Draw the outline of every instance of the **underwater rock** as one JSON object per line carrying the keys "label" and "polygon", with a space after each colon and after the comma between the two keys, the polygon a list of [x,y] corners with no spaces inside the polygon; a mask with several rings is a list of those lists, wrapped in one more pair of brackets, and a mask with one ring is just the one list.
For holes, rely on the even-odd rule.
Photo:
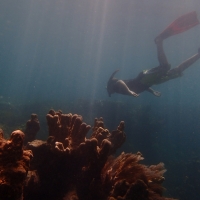
{"label": "underwater rock", "polygon": [[30,161],[32,157],[32,152],[29,150],[23,150],[23,146],[24,134],[21,130],[17,130],[13,132],[12,133],[9,140],[6,140],[2,137],[0,137],[0,199],[5,200],[19,200],[23,198],[23,185],[30,166]]}
{"label": "underwater rock", "polygon": [[31,142],[31,141],[35,140],[37,133],[40,129],[40,126],[39,121],[37,115],[38,114],[31,114],[31,119],[27,121],[26,126],[26,128],[24,132],[25,134],[24,144],[25,144],[26,146],[27,142]]}
{"label": "underwater rock", "polygon": [[167,200],[168,198],[162,197],[163,188],[161,184],[164,180],[163,174],[165,171],[163,163],[149,167],[138,163],[143,158],[140,153],[134,154],[127,154],[123,153],[115,159],[112,155],[125,141],[124,122],[121,122],[116,131],[109,132],[104,126],[103,118],[96,119],[90,137],[86,138],[87,134],[92,127],[83,122],[82,116],[75,114],[64,114],[60,111],[50,110],[46,117],[49,130],[49,136],[47,141],[36,140],[27,144],[26,149],[32,150],[34,157],[31,162],[31,166],[24,190],[24,200],[40,199],[57,200],[68,199],[89,200],[93,199],[106,200],[117,200],[121,199],[134,200]]}

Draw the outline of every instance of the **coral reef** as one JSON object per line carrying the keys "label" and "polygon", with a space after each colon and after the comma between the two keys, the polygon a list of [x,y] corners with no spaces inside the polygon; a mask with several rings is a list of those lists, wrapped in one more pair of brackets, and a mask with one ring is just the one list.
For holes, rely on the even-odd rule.
{"label": "coral reef", "polygon": [[49,132],[49,136],[46,141],[38,140],[34,140],[37,132],[40,127],[37,115],[32,114],[30,119],[26,125],[26,141],[24,142],[24,134],[21,130],[14,131],[11,135],[9,141],[3,138],[3,130],[0,130],[0,200],[33,200],[37,199],[40,200],[44,199],[53,200],[67,200],[71,199],[78,200],[90,200],[94,199],[99,200],[171,200],[162,196],[163,190],[162,183],[164,179],[163,175],[165,171],[163,162],[157,165],[147,166],[139,163],[143,158],[141,153],[134,154],[130,153],[122,153],[115,159],[114,154],[121,146],[125,142],[126,136],[124,132],[124,121],[121,122],[115,131],[109,132],[104,125],[103,118],[95,119],[93,127],[83,122],[82,116],[75,114],[64,114],[60,111],[50,110],[46,116]]}
{"label": "coral reef", "polygon": [[157,165],[153,165],[148,167],[144,165],[137,163],[141,160],[143,160],[142,154],[139,152],[136,154],[126,153],[121,153],[121,155],[116,158],[110,158],[107,162],[102,170],[102,182],[104,189],[104,191],[108,191],[109,197],[108,199],[113,200],[115,199],[120,200],[130,199],[145,200],[153,199],[151,200],[166,200],[169,198],[161,197],[164,189],[161,185],[164,179],[163,175],[165,171],[163,162]]}
{"label": "coral reef", "polygon": [[37,115],[38,114],[31,114],[31,119],[27,121],[26,126],[26,128],[24,132],[25,134],[24,144],[27,144],[27,142],[31,142],[31,141],[35,140],[37,134],[40,129],[40,126],[39,121]]}
{"label": "coral reef", "polygon": [[[161,185],[164,179],[163,174],[165,171],[163,163],[150,167],[137,163],[144,158],[140,153],[134,154],[127,154],[123,153],[116,158],[112,157],[113,153],[122,145],[125,140],[124,126],[124,122],[121,122],[116,130],[110,133],[104,126],[103,119],[96,119],[93,128],[83,122],[82,116],[75,114],[64,114],[60,111],[56,112],[54,110],[50,110],[46,117],[49,130],[49,136],[47,141],[36,140],[27,144],[26,149],[32,150],[34,157],[31,162],[31,168],[28,175],[24,189],[24,199],[32,200],[33,199],[47,199],[51,200],[72,199],[87,200],[96,199],[102,200],[106,199],[113,200],[127,199],[148,200],[167,200],[168,198],[162,197],[163,187]],[[91,129],[92,132],[87,140],[86,136]]]}
{"label": "coral reef", "polygon": [[0,199],[3,200],[19,200],[23,198],[23,185],[26,178],[26,176],[30,166],[30,160],[32,157],[32,152],[29,150],[23,150],[23,146],[24,134],[22,131],[18,130],[14,131],[11,135],[9,140],[5,140],[3,137],[3,132],[4,131],[0,130]]}

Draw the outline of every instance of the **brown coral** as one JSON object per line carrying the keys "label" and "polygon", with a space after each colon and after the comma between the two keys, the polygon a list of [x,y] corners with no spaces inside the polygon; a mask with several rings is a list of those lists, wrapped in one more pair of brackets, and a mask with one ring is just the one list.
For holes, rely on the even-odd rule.
{"label": "brown coral", "polygon": [[28,141],[29,142],[30,142],[36,139],[37,132],[40,130],[40,126],[39,121],[37,115],[38,114],[31,114],[31,119],[27,121],[26,126],[26,128],[24,132],[25,134],[24,144],[26,145]]}
{"label": "brown coral", "polygon": [[23,150],[23,146],[24,134],[21,130],[17,130],[13,132],[12,133],[9,140],[6,140],[2,138],[4,137],[0,137],[0,189],[1,199],[12,200],[14,200],[21,199],[23,194],[23,184],[30,166],[30,160],[32,157],[32,152],[28,150],[26,151]]}
{"label": "brown coral", "polygon": [[157,165],[153,165],[149,167],[138,163],[140,161],[144,159],[139,151],[137,154],[133,154],[129,153],[127,154],[123,153],[116,158],[110,158],[107,162],[102,171],[102,183],[105,191],[107,191],[109,198],[107,199],[115,199],[119,200],[123,199],[154,200],[165,200],[168,198],[162,197],[163,188],[161,184],[164,180],[163,175],[165,171],[163,162]]}
{"label": "brown coral", "polygon": [[91,127],[85,123],[82,122],[82,116],[78,115],[72,115],[71,113],[67,114],[62,114],[62,112],[61,111],[55,112],[54,110],[50,110],[46,117],[48,126],[49,128],[49,136],[53,136],[54,140],[57,142],[61,142],[64,146],[64,148],[68,148],[72,149],[77,147],[81,142],[85,142],[85,138],[87,134]]}
{"label": "brown coral", "polygon": [[111,154],[115,153],[117,149],[121,147],[124,142],[125,142],[126,136],[124,132],[124,123],[122,120],[120,123],[117,129],[118,130],[115,130],[110,133],[109,130],[104,128],[103,118],[98,119],[96,118],[94,123],[93,132],[91,136],[92,138],[96,138],[98,141],[98,146],[100,146],[103,140],[106,139],[111,142],[111,148],[110,152]]}
{"label": "brown coral", "polygon": [[92,199],[107,200],[121,199],[154,200],[168,200],[162,196],[162,188],[161,184],[164,179],[162,174],[165,172],[163,164],[148,167],[137,162],[143,159],[141,153],[133,154],[127,154],[123,153],[115,159],[110,157],[123,143],[125,141],[124,122],[121,122],[116,131],[109,132],[104,126],[103,119],[96,119],[92,131],[91,137],[87,140],[86,136],[91,127],[82,121],[82,116],[69,114],[64,114],[60,111],[50,110],[46,117],[49,129],[49,137],[46,142],[40,141],[34,141],[28,144],[26,148],[31,149],[34,155],[31,165],[32,174],[30,179],[37,191],[31,192],[28,187],[32,184],[27,183],[25,189],[26,194],[25,199],[59,199],[80,199],[88,200]]}

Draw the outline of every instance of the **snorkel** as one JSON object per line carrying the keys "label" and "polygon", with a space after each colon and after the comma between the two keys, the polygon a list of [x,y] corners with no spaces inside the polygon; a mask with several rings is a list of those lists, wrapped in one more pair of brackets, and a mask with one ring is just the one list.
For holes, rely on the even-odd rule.
{"label": "snorkel", "polygon": [[111,94],[114,93],[113,87],[117,80],[118,82],[118,79],[114,78],[114,76],[119,70],[119,69],[115,71],[114,71],[112,75],[110,77],[107,83],[107,87],[106,87],[109,97],[111,97]]}

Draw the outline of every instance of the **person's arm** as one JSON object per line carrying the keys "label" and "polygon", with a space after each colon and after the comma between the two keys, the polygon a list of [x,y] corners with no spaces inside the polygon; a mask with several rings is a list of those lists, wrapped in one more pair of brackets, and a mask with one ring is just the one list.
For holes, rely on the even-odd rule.
{"label": "person's arm", "polygon": [[118,80],[115,84],[114,88],[115,86],[115,92],[118,93],[125,95],[130,95],[136,97],[140,96],[138,95],[140,94],[137,94],[128,88],[128,87],[123,80]]}
{"label": "person's arm", "polygon": [[161,93],[157,91],[156,91],[149,87],[147,90],[149,92],[158,97],[162,96],[161,95]]}

